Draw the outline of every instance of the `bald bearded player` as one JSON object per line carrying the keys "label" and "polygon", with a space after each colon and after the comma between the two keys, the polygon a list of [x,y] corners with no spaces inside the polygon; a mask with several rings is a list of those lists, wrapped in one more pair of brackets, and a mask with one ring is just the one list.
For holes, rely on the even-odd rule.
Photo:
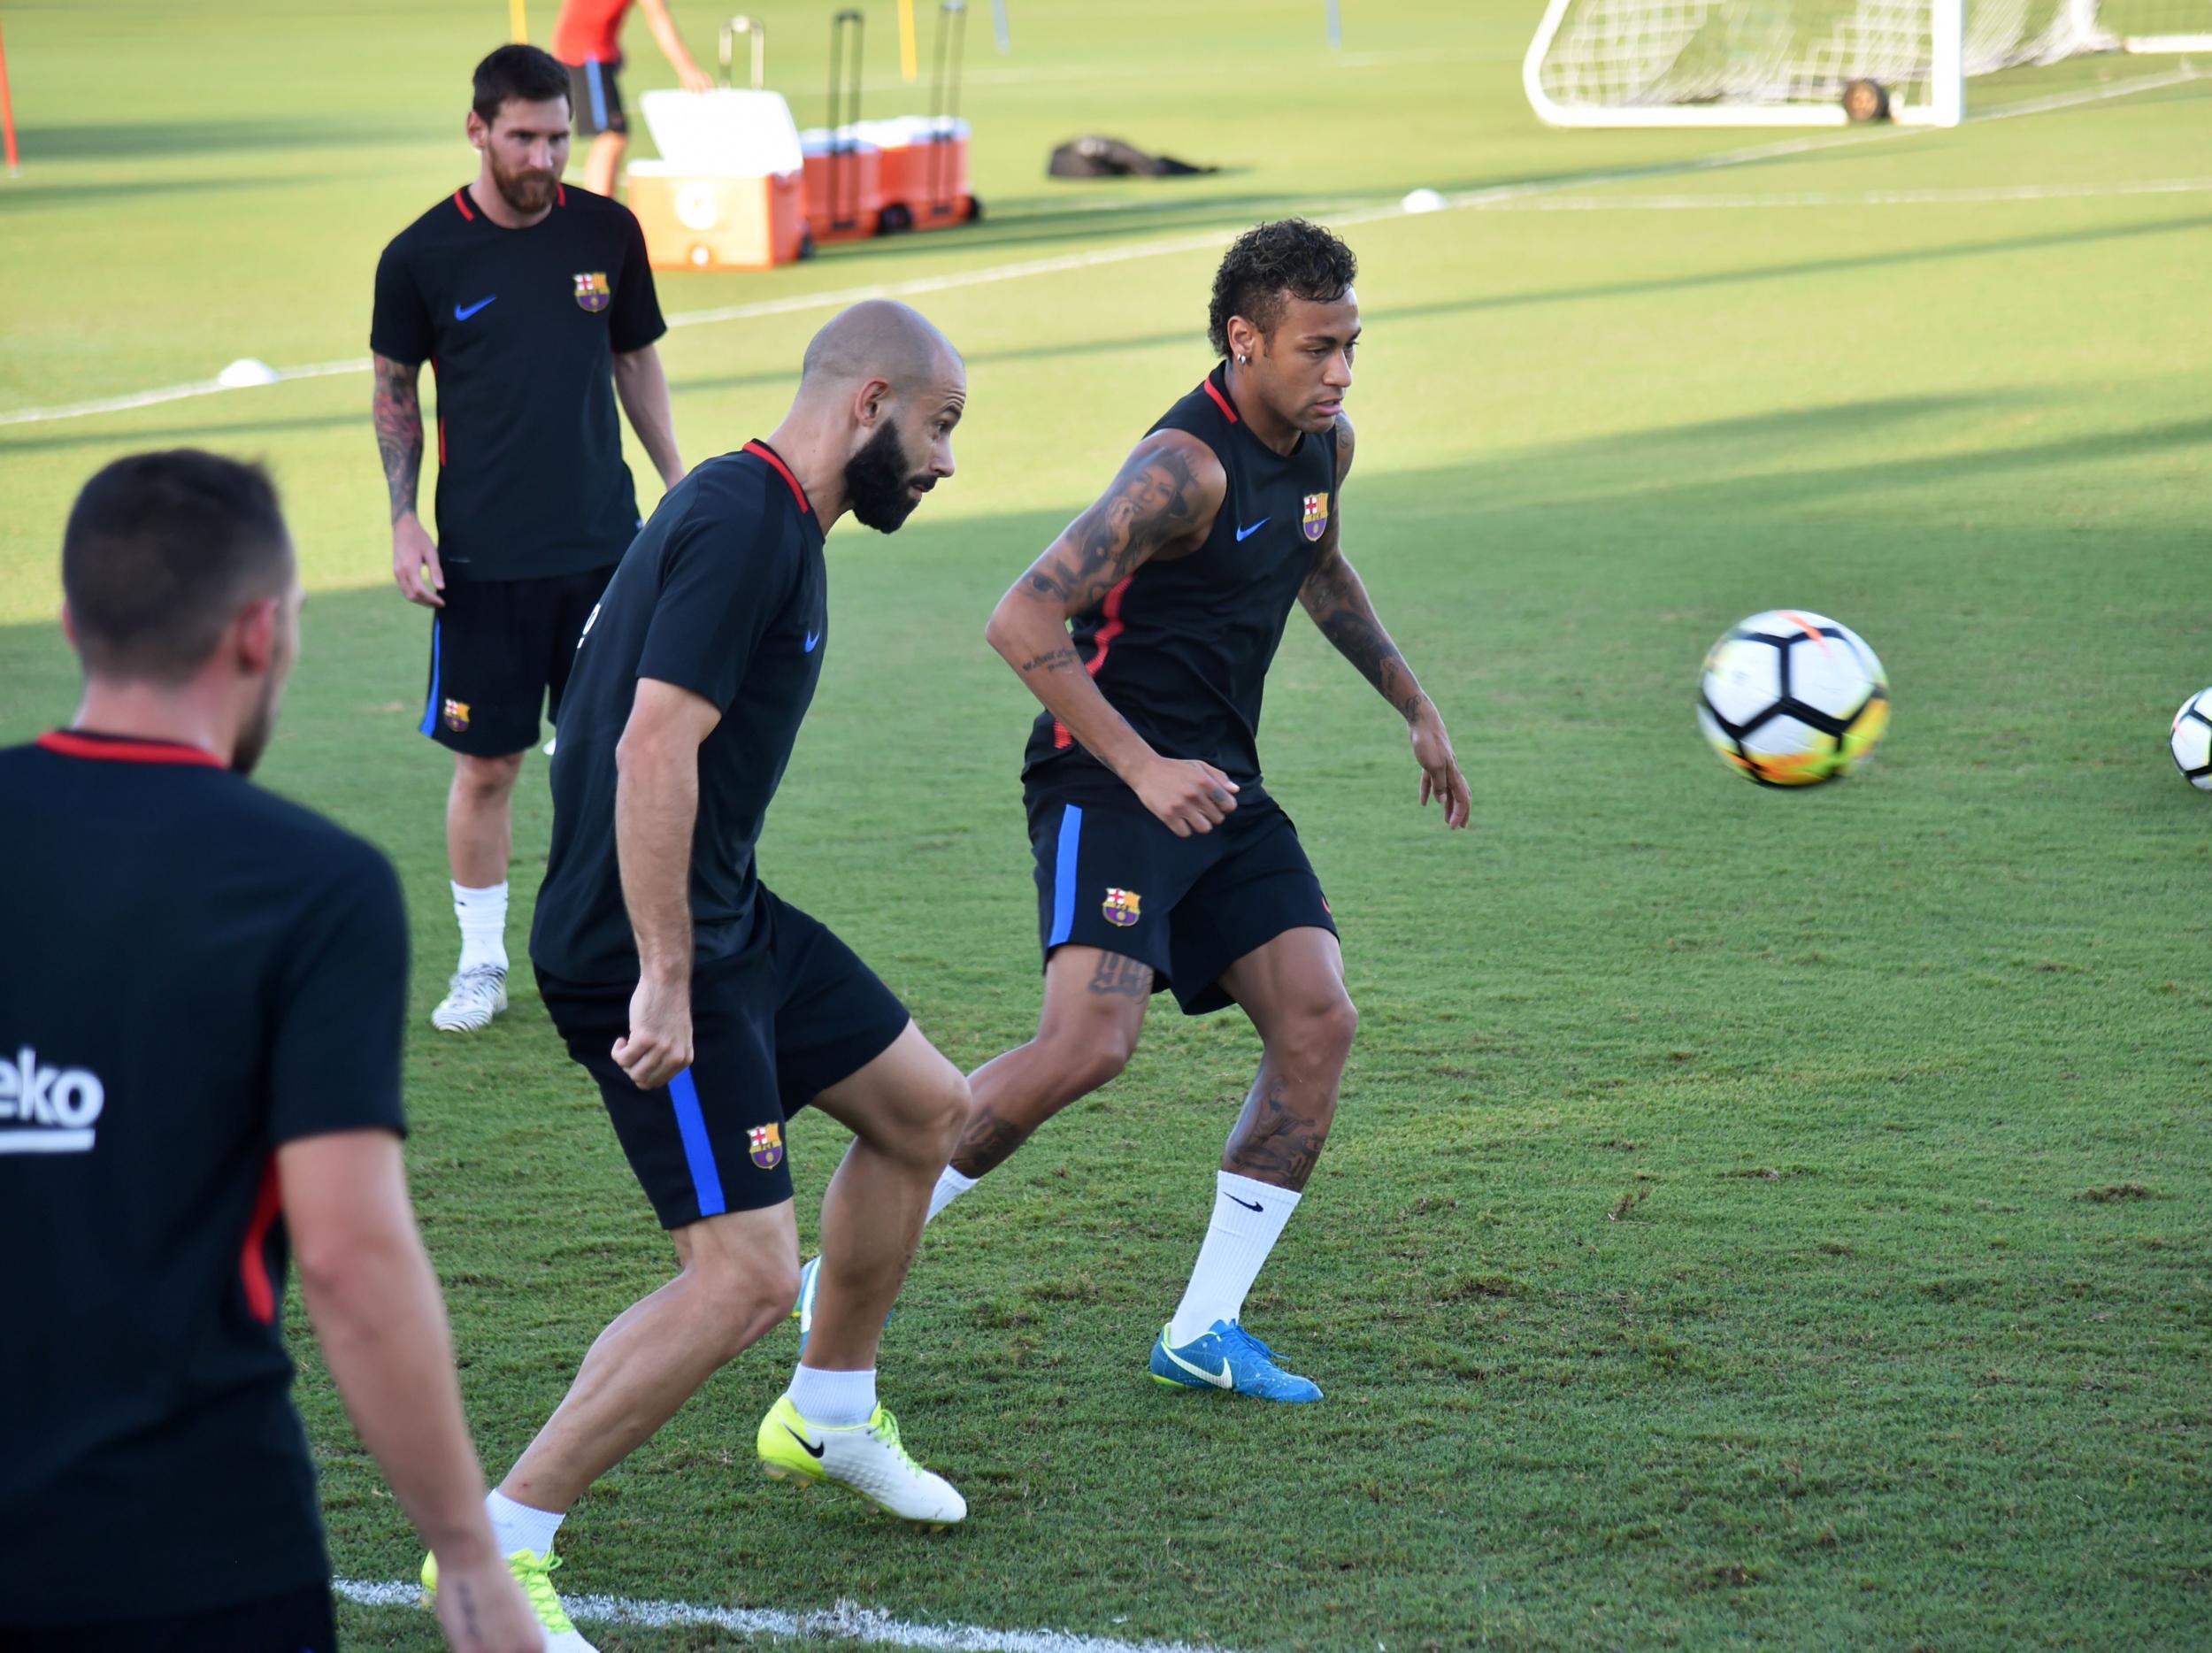
{"label": "bald bearded player", "polygon": [[616,571],[579,644],[551,774],[556,819],[530,944],[543,1000],[572,1057],[596,1081],[622,1147],[675,1249],[678,1273],[608,1326],[588,1354],[568,1395],[488,1501],[495,1530],[543,1614],[552,1653],[586,1650],[546,1579],[556,1528],[586,1488],[653,1434],[706,1380],[789,1313],[800,1269],[786,1125],[810,1105],[846,1126],[855,1139],[823,1196],[826,1249],[810,1339],[788,1388],[761,1421],[756,1446],[769,1474],[839,1483],[900,1518],[933,1527],[964,1518],[962,1495],[910,1457],[874,1392],[877,1340],[909,1266],[933,1184],[968,1114],[968,1087],[877,976],[828,929],[760,884],[753,850],[830,647],[823,536],[844,513],[890,534],[954,467],[950,437],[966,400],[962,358],[934,327],[906,305],[875,300],[841,311],[808,345],[798,396],[772,435],[700,465],[666,496]]}

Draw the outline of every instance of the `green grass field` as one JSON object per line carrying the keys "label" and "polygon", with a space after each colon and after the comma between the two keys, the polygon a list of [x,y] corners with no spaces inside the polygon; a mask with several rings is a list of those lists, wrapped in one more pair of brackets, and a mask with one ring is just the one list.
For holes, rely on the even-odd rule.
{"label": "green grass field", "polygon": [[[2171,62],[2105,58],[1975,83],[1972,106],[2115,94],[1941,135],[1829,134],[1753,158],[1772,134],[1546,132],[1517,84],[1534,3],[1350,0],[1340,58],[1311,4],[1018,4],[1002,58],[978,6],[968,96],[984,224],[755,276],[664,277],[670,314],[913,280],[971,363],[959,473],[895,541],[844,527],[830,548],[837,645],[761,853],[767,879],[841,929],[966,1066],[1026,1036],[1038,1003],[1030,875],[1015,776],[1030,704],[979,636],[994,598],[1207,363],[1202,319],[1216,244],[1255,219],[1303,210],[1351,226],[1365,319],[1345,545],[1449,720],[1476,793],[1474,830],[1450,838],[1422,811],[1395,718],[1297,617],[1271,686],[1264,757],[1333,895],[1363,1022],[1335,1136],[1249,1313],[1330,1398],[1294,1413],[1159,1391],[1141,1362],[1195,1252],[1217,1154],[1257,1053],[1245,1024],[1158,1012],[1128,1074],[1066,1115],[931,1231],[884,1353],[884,1388],[918,1450],[965,1488],[972,1518],[932,1538],[762,1481],[750,1439],[793,1355],[784,1336],[749,1352],[590,1495],[564,1532],[565,1588],[802,1610],[847,1599],[912,1619],[1260,1648],[2201,1646],[2212,1599],[2212,801],[2183,787],[2162,751],[2171,708],[2212,678],[2207,523],[2211,447],[2212,79],[2129,91]],[[455,950],[439,819],[447,765],[417,734],[426,623],[395,595],[364,373],[0,430],[0,735],[67,720],[74,669],[53,623],[60,522],[75,486],[118,452],[188,441],[273,463],[307,564],[307,651],[263,778],[380,842],[402,869],[416,921],[410,1159],[425,1231],[449,1290],[472,1419],[495,1474],[557,1399],[590,1337],[670,1265],[598,1106],[528,991],[487,1035],[439,1039],[426,1025]],[[0,414],[203,379],[238,356],[288,366],[364,355],[372,265],[385,239],[473,169],[459,135],[469,65],[505,31],[497,0],[45,4],[4,9],[25,172],[1,189]],[[1732,780],[1701,745],[1688,710],[1701,651],[1738,616],[1782,604],[1841,617],[1883,654],[1897,716],[1877,764],[1846,786],[1780,796]],[[817,311],[676,329],[663,345],[687,457],[730,449],[778,419]],[[419,1553],[303,1336],[299,1396],[319,1447],[335,1567],[359,1580],[408,1577]],[[1179,184],[1048,184],[1048,147],[1093,130],[1224,166]],[[755,0],[801,122],[821,119],[821,10]],[[518,957],[549,821],[535,758],[518,810]],[[811,1115],[792,1133],[803,1233],[840,1141]],[[349,1607],[349,1646],[428,1649],[426,1616]],[[882,4],[873,6],[872,113],[906,104]],[[729,1646],[713,1632],[585,1627],[611,1649]],[[1363,220],[1417,186],[1487,194],[1463,211]],[[1119,250],[1120,260],[977,281],[1008,264]],[[634,23],[632,91],[672,79]],[[710,50],[711,11],[677,0],[695,50]]]}

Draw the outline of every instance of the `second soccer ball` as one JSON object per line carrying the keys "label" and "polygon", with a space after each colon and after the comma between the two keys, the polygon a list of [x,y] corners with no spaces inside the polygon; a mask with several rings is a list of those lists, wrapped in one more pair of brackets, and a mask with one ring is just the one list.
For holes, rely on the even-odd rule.
{"label": "second soccer ball", "polygon": [[2198,789],[2212,791],[2212,688],[2207,688],[2184,703],[2174,718],[2170,743],[2171,754],[2185,778]]}
{"label": "second soccer ball", "polygon": [[1714,645],[1705,660],[1696,714],[1701,729],[1717,753],[1741,774],[1763,786],[1801,787],[1841,779],[1863,762],[1885,731],[1890,712],[1886,679],[1878,657],[1859,636],[1835,620],[1806,611],[1770,611],[1752,616],[1727,631]]}

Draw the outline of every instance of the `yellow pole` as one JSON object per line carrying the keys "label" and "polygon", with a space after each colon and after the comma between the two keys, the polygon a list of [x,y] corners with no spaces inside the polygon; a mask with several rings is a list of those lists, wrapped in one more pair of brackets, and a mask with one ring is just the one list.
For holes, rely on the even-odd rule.
{"label": "yellow pole", "polygon": [[[918,72],[916,18],[913,0],[898,0],[901,67],[903,81],[910,84],[917,80]],[[515,4],[520,4],[522,0],[515,0]]]}
{"label": "yellow pole", "polygon": [[527,42],[526,12],[526,0],[509,0],[511,17],[511,35],[515,42]]}

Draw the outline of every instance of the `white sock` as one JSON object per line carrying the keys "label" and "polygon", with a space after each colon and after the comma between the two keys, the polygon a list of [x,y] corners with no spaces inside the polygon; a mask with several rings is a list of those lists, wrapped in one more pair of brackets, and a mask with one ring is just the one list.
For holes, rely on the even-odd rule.
{"label": "white sock", "polygon": [[876,1409],[876,1370],[839,1371],[818,1369],[801,1364],[795,1369],[787,1395],[805,1420],[828,1428],[865,1423]]}
{"label": "white sock", "polygon": [[453,882],[451,888],[463,943],[458,970],[465,972],[487,964],[505,971],[509,963],[504,941],[509,886],[505,881],[482,888],[471,888]]}
{"label": "white sock", "polygon": [[565,1518],[564,1513],[541,1511],[515,1502],[495,1489],[487,1497],[486,1509],[499,1554],[503,1558],[518,1549],[527,1549],[541,1557],[549,1554],[558,1528]]}
{"label": "white sock", "polygon": [[967,1177],[949,1165],[941,1172],[933,1192],[925,1223],[933,1219],[957,1197],[974,1188],[979,1179]]}
{"label": "white sock", "polygon": [[1246,1297],[1300,1197],[1300,1194],[1221,1170],[1217,1172],[1217,1198],[1211,1220],[1187,1289],[1170,1325],[1169,1343],[1179,1347],[1205,1334],[1217,1320],[1237,1320]]}

